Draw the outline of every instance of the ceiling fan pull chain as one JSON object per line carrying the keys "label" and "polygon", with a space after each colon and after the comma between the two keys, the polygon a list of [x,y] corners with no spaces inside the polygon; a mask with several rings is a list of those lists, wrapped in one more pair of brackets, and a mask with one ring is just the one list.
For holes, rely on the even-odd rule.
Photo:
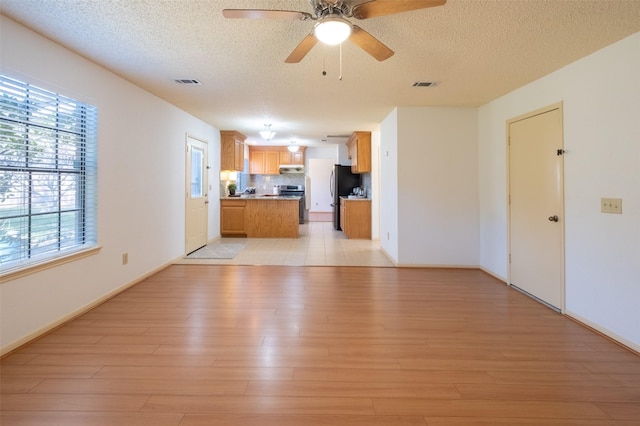
{"label": "ceiling fan pull chain", "polygon": [[340,43],[339,48],[340,59],[339,62],[340,69],[339,76],[339,80],[342,81],[342,43]]}
{"label": "ceiling fan pull chain", "polygon": [[326,47],[323,43],[323,68],[322,75],[325,76],[326,76],[327,72],[326,71]]}

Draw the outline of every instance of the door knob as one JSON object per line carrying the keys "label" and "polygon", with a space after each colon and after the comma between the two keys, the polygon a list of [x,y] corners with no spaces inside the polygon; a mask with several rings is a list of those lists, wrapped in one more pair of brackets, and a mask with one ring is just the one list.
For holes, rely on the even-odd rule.
{"label": "door knob", "polygon": [[558,216],[556,215],[552,216],[551,216],[547,219],[550,221],[554,222],[558,222],[559,220]]}

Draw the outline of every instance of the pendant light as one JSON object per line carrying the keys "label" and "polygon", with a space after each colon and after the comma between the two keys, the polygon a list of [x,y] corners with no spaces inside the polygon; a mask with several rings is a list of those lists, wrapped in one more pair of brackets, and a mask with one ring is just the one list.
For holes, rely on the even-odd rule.
{"label": "pendant light", "polygon": [[276,134],[275,132],[271,130],[271,124],[264,124],[264,129],[259,132],[262,138],[268,141],[272,139],[275,135]]}

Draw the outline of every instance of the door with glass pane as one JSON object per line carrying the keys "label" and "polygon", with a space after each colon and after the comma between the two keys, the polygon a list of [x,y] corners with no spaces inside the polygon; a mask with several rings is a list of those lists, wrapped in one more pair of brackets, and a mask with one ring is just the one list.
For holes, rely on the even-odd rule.
{"label": "door with glass pane", "polygon": [[207,143],[187,135],[186,158],[186,252],[187,254],[207,244],[208,199],[207,164]]}

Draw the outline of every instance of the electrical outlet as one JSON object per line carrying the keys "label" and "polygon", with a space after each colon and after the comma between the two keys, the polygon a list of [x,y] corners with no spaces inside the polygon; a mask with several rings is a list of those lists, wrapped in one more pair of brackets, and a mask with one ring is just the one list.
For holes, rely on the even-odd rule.
{"label": "electrical outlet", "polygon": [[603,213],[622,214],[622,198],[601,198],[601,212]]}
{"label": "electrical outlet", "polygon": [[124,253],[122,256],[122,265],[127,265],[128,263],[128,253]]}

